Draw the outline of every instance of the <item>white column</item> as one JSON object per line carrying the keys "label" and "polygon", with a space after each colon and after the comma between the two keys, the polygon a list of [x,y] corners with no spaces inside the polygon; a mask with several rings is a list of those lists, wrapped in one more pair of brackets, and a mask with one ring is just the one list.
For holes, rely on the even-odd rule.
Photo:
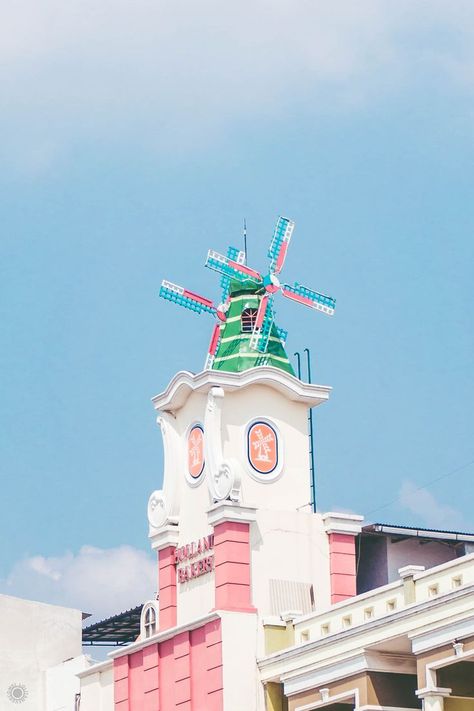
{"label": "white column", "polygon": [[452,690],[447,688],[436,687],[432,689],[421,689],[416,692],[417,696],[422,699],[423,707],[423,711],[444,711],[444,698],[450,695]]}

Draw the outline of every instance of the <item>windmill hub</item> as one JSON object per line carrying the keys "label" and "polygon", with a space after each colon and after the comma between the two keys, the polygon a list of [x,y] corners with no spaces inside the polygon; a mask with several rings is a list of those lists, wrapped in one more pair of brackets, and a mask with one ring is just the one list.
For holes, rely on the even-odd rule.
{"label": "windmill hub", "polygon": [[275,274],[270,273],[263,278],[263,284],[267,292],[271,293],[275,293],[281,288],[281,284],[279,280]]}
{"label": "windmill hub", "polygon": [[227,318],[227,312],[229,308],[230,304],[227,302],[222,302],[216,309],[216,315],[219,320],[223,322],[225,322]]}

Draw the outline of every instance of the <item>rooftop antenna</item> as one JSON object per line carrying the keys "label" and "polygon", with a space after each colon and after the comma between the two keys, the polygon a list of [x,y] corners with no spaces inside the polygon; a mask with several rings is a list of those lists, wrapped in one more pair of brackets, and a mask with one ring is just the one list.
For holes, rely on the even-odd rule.
{"label": "rooftop antenna", "polygon": [[243,238],[244,248],[245,260],[245,264],[247,264],[247,233],[246,220],[244,217],[243,226]]}

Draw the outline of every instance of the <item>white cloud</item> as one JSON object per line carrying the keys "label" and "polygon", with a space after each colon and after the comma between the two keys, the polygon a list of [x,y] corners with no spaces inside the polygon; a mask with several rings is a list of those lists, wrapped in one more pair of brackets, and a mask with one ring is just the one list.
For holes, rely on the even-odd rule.
{"label": "white cloud", "polygon": [[446,504],[439,502],[431,492],[424,488],[419,487],[411,481],[406,480],[402,484],[399,494],[399,500],[401,505],[419,518],[420,525],[440,529],[449,529],[461,531],[465,531],[472,530],[472,523],[468,523],[460,511]]}
{"label": "white cloud", "polygon": [[154,596],[157,589],[157,564],[146,552],[124,545],[115,548],[105,549],[84,545],[77,554],[67,553],[58,557],[34,556],[17,562],[6,579],[0,582],[0,593],[76,608],[93,614],[96,620],[135,606]]}
{"label": "white cloud", "polygon": [[260,117],[277,121],[289,116],[299,102],[325,112],[337,105],[356,105],[377,94],[397,90],[429,67],[435,71],[439,82],[445,78],[472,82],[474,62],[474,5],[468,0],[417,2],[410,0],[339,0],[243,0],[223,3],[219,0],[67,0],[17,0],[0,8],[0,77],[4,152],[24,144],[24,154],[35,153],[34,170],[46,159],[57,160],[62,146],[86,138],[141,140],[152,149],[198,146],[220,133],[231,130],[235,122]]}

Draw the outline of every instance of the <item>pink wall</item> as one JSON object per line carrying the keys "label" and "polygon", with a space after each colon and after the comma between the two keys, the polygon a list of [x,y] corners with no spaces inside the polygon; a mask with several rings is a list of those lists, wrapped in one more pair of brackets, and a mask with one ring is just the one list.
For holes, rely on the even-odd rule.
{"label": "pink wall", "polygon": [[329,533],[330,571],[331,603],[335,603],[356,595],[356,560],[355,539],[354,535],[339,533]]}
{"label": "pink wall", "polygon": [[250,557],[249,524],[240,522],[224,521],[214,526],[215,578],[215,608],[219,610],[250,611],[255,611],[251,599],[251,580]]}
{"label": "pink wall", "polygon": [[114,660],[115,711],[223,711],[222,656],[221,620],[214,620],[194,630],[182,632],[160,643],[151,644],[143,649]]}
{"label": "pink wall", "polygon": [[159,630],[162,631],[176,626],[177,622],[177,590],[175,556],[175,546],[168,546],[158,551],[159,575]]}

